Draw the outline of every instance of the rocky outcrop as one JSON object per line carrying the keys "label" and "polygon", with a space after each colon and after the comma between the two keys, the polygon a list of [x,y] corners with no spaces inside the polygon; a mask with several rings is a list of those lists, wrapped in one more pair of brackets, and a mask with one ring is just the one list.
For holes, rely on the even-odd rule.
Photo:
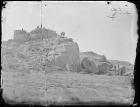
{"label": "rocky outcrop", "polygon": [[80,52],[80,61],[81,61],[85,58],[89,58],[87,59],[95,63],[95,68],[99,69],[95,71],[98,71],[97,74],[103,74],[109,70],[110,70],[111,66],[111,64],[104,55],[99,55],[93,52],[89,51],[90,52]]}
{"label": "rocky outcrop", "polygon": [[[4,64],[3,69],[6,69],[10,71],[15,70],[20,71],[25,69],[50,72],[59,70],[77,72],[77,66],[80,65],[79,52],[79,48],[77,43],[73,42],[73,40],[65,37],[59,37],[52,31],[50,30],[47,34],[49,35],[44,35],[43,34],[44,39],[40,39],[42,35],[40,35],[38,34],[42,32],[41,31],[47,32],[47,29],[42,28],[38,28],[30,32],[30,40],[20,44],[20,42],[16,42],[15,39],[18,40],[25,40],[25,36],[21,35],[27,33],[25,31],[19,32],[21,31],[15,31],[15,33],[16,37],[14,37],[14,41],[11,42],[19,44],[17,47],[12,47],[11,45],[11,51],[10,50],[8,46],[9,45],[4,45],[2,50],[3,50],[2,55],[4,60]],[[5,55],[7,52],[12,52],[13,55],[11,57],[11,54]],[[32,34],[36,34],[36,36],[31,36]],[[34,41],[34,39],[38,39],[38,41]],[[13,53],[12,50],[15,50]],[[21,33],[23,34],[20,35],[20,33]],[[45,36],[47,37],[45,38],[44,36]],[[20,36],[18,37],[19,34]],[[37,36],[38,38],[35,37]]]}
{"label": "rocky outcrop", "polygon": [[93,61],[91,61],[86,57],[82,59],[81,64],[81,71],[84,71],[86,73],[98,73],[99,72],[98,69]]}
{"label": "rocky outcrop", "polygon": [[[49,30],[51,32],[48,32],[48,29],[42,28],[37,27],[37,28],[29,33],[23,31],[16,31],[15,35],[13,40],[2,42],[1,63],[2,61],[1,85],[3,92],[3,98],[9,103],[26,103],[43,105],[47,105],[50,103],[62,103],[60,104],[67,103],[76,103],[85,102],[89,103],[93,102],[94,103],[98,102],[105,103],[111,102],[118,103],[133,103],[133,98],[134,93],[130,86],[131,82],[129,77],[125,77],[121,76],[116,77],[104,75],[89,75],[88,73],[93,73],[98,74],[100,69],[102,72],[107,70],[110,64],[104,55],[102,56],[92,52],[88,52],[83,54],[79,56],[79,48],[77,43],[76,43],[70,38],[65,37],[64,35],[62,36],[57,35],[55,31]],[[86,75],[76,72],[81,72],[82,70],[87,73]],[[101,65],[101,67],[98,66]]]}
{"label": "rocky outcrop", "polygon": [[83,58],[87,57],[89,59],[87,60],[94,61],[94,64],[95,62],[97,68],[99,69],[98,72],[99,70],[98,74],[102,74],[117,75],[121,76],[124,75],[122,76],[127,75],[132,75],[134,70],[134,66],[130,63],[125,61],[112,60],[108,60],[104,55],[100,55],[96,53],[90,51],[88,52],[80,52],[80,60],[81,62]]}
{"label": "rocky outcrop", "polygon": [[[3,75],[2,76],[3,80],[2,80],[4,84],[8,84],[8,85],[2,85],[4,94],[6,97],[11,98],[13,99],[12,94],[13,86],[15,86],[15,90],[17,94],[18,95],[22,94],[19,92],[25,89],[27,92],[30,90],[26,82],[24,83],[23,84],[24,80],[21,80],[21,85],[15,84],[11,84],[10,86],[9,82],[10,83],[11,79],[18,82],[17,77],[18,79],[18,75],[16,78],[11,76],[14,75],[19,74],[19,78],[26,78],[27,75],[27,80],[36,85],[29,87],[32,87],[30,92],[28,93],[34,93],[34,97],[37,94],[32,91],[36,88],[41,88],[41,93],[38,89],[38,96],[45,91],[45,86],[46,88],[45,81],[45,77],[48,73],[63,72],[77,72],[80,64],[79,52],[79,48],[77,43],[74,42],[71,38],[63,37],[57,35],[56,32],[42,28],[37,28],[29,33],[28,33],[22,30],[18,30],[14,32],[14,39],[9,41],[6,41],[2,43],[2,54],[1,52],[2,60],[1,58],[2,66],[2,71]],[[41,83],[36,83],[37,78],[41,78],[40,82],[42,82],[42,88],[37,85]],[[27,40],[27,35],[31,38]],[[35,77],[37,73],[40,77]],[[23,95],[27,96],[26,91]],[[10,79],[8,81],[7,78],[9,78]],[[32,99],[30,95],[29,96],[31,99]]]}

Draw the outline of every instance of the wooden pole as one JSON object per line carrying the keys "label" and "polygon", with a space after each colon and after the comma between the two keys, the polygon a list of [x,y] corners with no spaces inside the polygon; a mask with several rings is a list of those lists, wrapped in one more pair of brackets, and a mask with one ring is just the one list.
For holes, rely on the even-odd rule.
{"label": "wooden pole", "polygon": [[41,3],[41,38],[43,41],[42,29],[42,0]]}

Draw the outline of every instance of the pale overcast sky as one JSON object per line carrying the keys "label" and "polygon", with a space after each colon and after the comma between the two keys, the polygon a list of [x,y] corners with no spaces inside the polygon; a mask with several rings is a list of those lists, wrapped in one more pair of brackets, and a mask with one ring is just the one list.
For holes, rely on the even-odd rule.
{"label": "pale overcast sky", "polygon": [[[26,1],[21,2],[8,2],[5,9],[3,9],[2,14],[2,21],[3,19],[2,28],[2,40],[4,41],[13,38],[13,31],[16,29],[20,29],[22,28],[28,31],[30,31],[36,27],[41,24],[41,18],[42,20],[42,24],[47,28],[54,30],[59,33],[63,31],[66,32],[66,36],[74,39],[74,41],[78,43],[81,52],[88,51],[92,51],[105,56],[109,59],[121,60],[128,61],[134,64],[136,53],[137,34],[136,32],[137,28],[136,24],[137,18],[136,10],[134,5],[127,2],[113,2],[109,5],[105,2],[41,2],[24,2]],[[110,11],[114,8],[117,9],[121,8],[122,12],[118,12],[113,19],[109,17],[111,17],[115,11]],[[42,8],[42,15],[41,12],[41,6]],[[130,13],[132,14],[127,14],[127,12]]]}

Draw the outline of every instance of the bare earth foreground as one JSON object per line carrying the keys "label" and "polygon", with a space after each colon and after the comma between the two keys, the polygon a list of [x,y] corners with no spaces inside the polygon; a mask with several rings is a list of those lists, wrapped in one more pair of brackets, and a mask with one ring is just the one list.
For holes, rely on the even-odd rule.
{"label": "bare earth foreground", "polygon": [[79,74],[78,73],[62,72],[46,73],[44,72],[41,73],[39,72],[32,71],[27,73],[19,72],[2,72],[2,76],[3,82],[2,86],[3,90],[3,97],[5,101],[11,104],[19,103],[23,104],[24,103],[30,104],[30,103],[34,104],[47,105],[53,103],[68,103],[73,104],[71,103],[90,102],[94,102],[99,101],[116,103],[132,104],[133,102],[134,94],[134,90],[132,89],[132,85],[129,77],[125,76],[115,76],[99,75]]}

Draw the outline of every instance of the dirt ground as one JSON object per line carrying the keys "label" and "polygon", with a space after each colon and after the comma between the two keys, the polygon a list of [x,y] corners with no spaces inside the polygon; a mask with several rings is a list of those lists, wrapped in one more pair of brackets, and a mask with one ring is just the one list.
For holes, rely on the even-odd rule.
{"label": "dirt ground", "polygon": [[61,103],[66,102],[70,103],[75,102],[95,102],[99,101],[117,103],[123,103],[132,104],[134,99],[134,89],[132,89],[132,86],[130,77],[126,76],[117,76],[97,75],[82,74],[67,72],[59,72],[49,73],[41,72],[43,73],[33,71],[31,72],[25,72],[27,73],[19,72],[2,72],[2,78],[3,98],[9,103],[12,101],[17,103],[33,103],[40,102],[41,105],[47,104],[53,102],[57,102]]}

